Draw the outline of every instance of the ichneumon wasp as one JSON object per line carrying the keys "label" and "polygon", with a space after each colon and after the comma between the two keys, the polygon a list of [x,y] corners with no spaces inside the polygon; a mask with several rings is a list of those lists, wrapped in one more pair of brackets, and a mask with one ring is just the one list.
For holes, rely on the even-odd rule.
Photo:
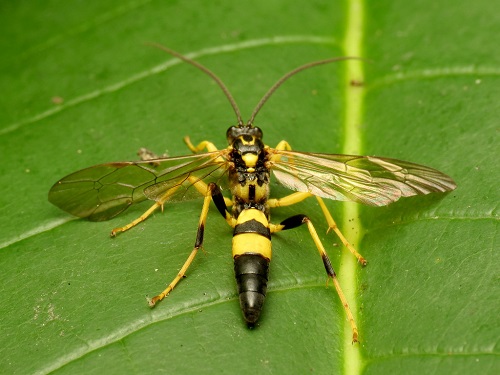
{"label": "ichneumon wasp", "polygon": [[[270,223],[270,209],[294,204],[312,196],[317,200],[327,221],[329,230],[333,230],[361,264],[365,265],[366,261],[342,235],[325,204],[323,198],[345,201],[352,201],[372,206],[385,206],[403,197],[454,190],[456,185],[450,177],[432,168],[404,161],[379,157],[313,153],[293,151],[284,139],[274,149],[263,143],[261,129],[253,125],[256,115],[268,99],[283,82],[300,71],[320,65],[354,58],[350,57],[331,58],[302,65],[286,74],[273,85],[258,103],[248,122],[244,123],[235,100],[219,77],[203,65],[161,45],[153,44],[164,51],[196,67],[211,77],[220,87],[228,99],[237,117],[237,124],[226,131],[228,147],[219,151],[213,143],[206,140],[195,146],[187,136],[184,140],[193,155],[176,157],[157,157],[143,149],[141,161],[107,163],[80,170],[61,179],[49,191],[49,201],[68,213],[95,221],[107,220],[116,216],[133,204],[149,199],[156,202],[145,213],[127,225],[113,229],[111,236],[126,231],[145,220],[156,210],[163,207],[167,201],[188,199],[194,196],[204,197],[194,248],[174,279],[163,292],[148,301],[151,307],[168,295],[183,277],[203,243],[205,224],[211,200],[233,231],[232,251],[241,309],[248,325],[253,326],[259,318],[266,295],[269,265],[271,258],[271,234],[305,224],[322,259],[328,277],[332,279],[352,328],[353,342],[358,341],[358,329],[334,270],[312,222],[306,215],[301,214],[290,217],[277,224]],[[279,183],[296,192],[282,198],[270,198],[271,171]],[[229,188],[232,198],[223,196],[221,189]]]}

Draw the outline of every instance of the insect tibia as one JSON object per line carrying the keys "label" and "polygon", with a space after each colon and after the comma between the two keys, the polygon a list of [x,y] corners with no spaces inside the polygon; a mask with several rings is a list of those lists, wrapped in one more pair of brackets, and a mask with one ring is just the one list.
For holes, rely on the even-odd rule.
{"label": "insect tibia", "polygon": [[322,260],[326,271],[330,279],[336,277],[336,274],[334,270],[330,260],[326,254],[326,253],[322,255]]}

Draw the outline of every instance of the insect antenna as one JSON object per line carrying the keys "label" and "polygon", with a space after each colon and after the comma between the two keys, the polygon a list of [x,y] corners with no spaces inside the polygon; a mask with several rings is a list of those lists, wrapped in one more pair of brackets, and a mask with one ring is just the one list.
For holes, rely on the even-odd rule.
{"label": "insect antenna", "polygon": [[357,57],[348,57],[339,57],[326,59],[308,63],[297,68],[289,72],[282,77],[269,89],[258,103],[253,111],[251,116],[246,125],[253,125],[254,120],[256,116],[260,110],[274,92],[288,79],[298,73],[304,70],[320,65],[341,61],[354,59],[359,60],[365,60]]}
{"label": "insect antenna", "polygon": [[243,122],[240,111],[236,102],[229,90],[219,77],[214,73],[206,67],[199,63],[173,50],[158,43],[150,42],[146,42],[145,44],[155,47],[164,51],[175,57],[176,57],[194,66],[202,71],[211,77],[220,87],[226,96],[230,103],[236,115],[239,126],[243,126]]}

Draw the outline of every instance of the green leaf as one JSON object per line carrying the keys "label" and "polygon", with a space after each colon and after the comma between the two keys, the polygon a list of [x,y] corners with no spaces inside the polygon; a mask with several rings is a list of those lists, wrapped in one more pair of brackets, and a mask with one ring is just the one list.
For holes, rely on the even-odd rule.
{"label": "green leaf", "polygon": [[[394,2],[343,2],[309,1],[298,5],[288,1],[220,2],[184,1],[96,2],[65,1],[4,3],[0,15],[1,42],[0,180],[0,276],[1,286],[0,373],[298,373],[403,374],[498,373],[499,307],[497,213],[499,175],[496,161],[500,60],[495,35],[499,34],[500,17],[495,2]],[[220,75],[233,94],[246,118],[263,94],[283,74],[304,63],[334,56],[361,55],[371,61],[361,64],[350,62],[310,69],[286,82],[259,113],[255,123],[263,129],[267,144],[273,146],[285,138],[297,150],[334,153],[351,152],[392,157],[432,166],[454,177],[459,188],[450,194],[404,199],[383,209],[327,202],[340,227],[370,263],[362,269],[330,233],[314,200],[272,211],[275,223],[298,212],[311,216],[336,269],[360,329],[360,344],[351,345],[349,326],[333,285],[326,288],[322,265],[306,227],[274,236],[270,288],[260,325],[251,331],[244,326],[236,295],[231,254],[231,231],[214,209],[209,213],[204,248],[174,292],[151,311],[144,296],[158,294],[175,275],[193,248],[201,205],[200,200],[171,204],[135,229],[110,240],[110,229],[128,223],[149,207],[145,202],[108,222],[95,223],[71,218],[48,203],[47,192],[58,178],[82,168],[102,162],[137,159],[135,153],[141,146],[174,156],[188,153],[181,138],[189,133],[194,143],[207,139],[225,148],[225,131],[236,119],[224,95],[206,75],[156,49],[143,45],[145,41],[159,42],[196,59]],[[274,186],[273,196],[284,196],[288,191]]]}

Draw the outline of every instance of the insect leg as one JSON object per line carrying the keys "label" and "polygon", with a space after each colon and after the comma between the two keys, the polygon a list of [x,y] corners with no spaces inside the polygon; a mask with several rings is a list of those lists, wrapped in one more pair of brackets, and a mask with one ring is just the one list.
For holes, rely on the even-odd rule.
{"label": "insect leg", "polygon": [[350,252],[354,255],[363,266],[366,266],[367,262],[365,258],[349,243],[340,230],[337,225],[330,213],[324,202],[320,197],[316,196],[316,197],[326,219],[328,223],[328,228],[327,233],[332,229],[337,235],[346,248],[348,248]]}
{"label": "insect leg", "polygon": [[[191,141],[189,136],[185,136],[184,141],[190,150],[195,154],[200,152],[204,150],[205,149],[209,152],[213,152],[218,151],[217,147],[211,142],[207,141],[203,141],[201,142],[196,146],[195,147]],[[223,163],[225,162],[223,158],[219,156],[219,157],[215,159],[219,162]]]}
{"label": "insect leg", "polygon": [[278,143],[278,145],[274,148],[277,150],[292,150],[291,146],[290,145],[287,141],[283,140]]}
{"label": "insect leg", "polygon": [[114,228],[111,232],[111,237],[115,237],[119,233],[124,232],[130,229],[140,223],[146,220],[154,211],[160,207],[163,209],[164,204],[175,192],[180,186],[176,186],[166,191],[164,195],[156,202],[145,212],[141,216],[129,223],[122,227]]}
{"label": "insect leg", "polygon": [[[320,197],[316,196],[316,197],[328,224],[328,231],[333,230],[337,235],[341,241],[358,260],[364,267],[367,263],[366,259],[347,241],[347,240],[340,230],[323,201]],[[275,207],[291,205],[299,202],[313,195],[313,194],[306,192],[297,192],[299,193],[294,193],[286,197],[279,199],[270,199],[268,203],[270,207]],[[292,150],[290,144],[283,140],[278,143],[275,149],[278,150]],[[272,156],[271,160],[273,161],[281,156],[275,155],[277,156]],[[293,164],[293,159],[289,162]]]}
{"label": "insect leg", "polygon": [[227,207],[232,205],[233,201],[223,196],[220,189],[217,185],[212,183],[213,187],[212,188],[212,199],[217,208],[219,212],[230,226],[234,228],[236,224],[236,220],[229,211]]}
{"label": "insect leg", "polygon": [[[115,237],[119,233],[124,232],[130,229],[140,223],[146,220],[154,211],[160,207],[163,209],[164,204],[176,191],[180,186],[177,186],[170,189],[151,207],[139,217],[131,222],[124,226],[113,229],[110,236]],[[188,179],[200,193],[204,197],[208,188],[207,184],[200,180],[193,177],[189,177]],[[216,186],[222,200],[224,200],[225,206],[230,206],[234,203],[230,199],[222,196],[220,189]],[[227,216],[223,215],[229,223]]]}
{"label": "insect leg", "polygon": [[191,141],[189,136],[184,136],[184,141],[188,147],[193,153],[197,153],[202,151],[205,149],[209,152],[217,151],[217,147],[211,142],[207,141],[203,141],[196,146],[195,147]]}
{"label": "insect leg", "polygon": [[268,203],[269,207],[273,208],[292,205],[300,202],[306,199],[307,198],[314,196],[313,194],[306,192],[297,192],[286,196],[282,198],[277,199],[273,198],[268,200]]}
{"label": "insect leg", "polygon": [[358,329],[351,311],[347,302],[347,300],[341,288],[330,260],[312,223],[308,217],[300,214],[301,215],[296,215],[284,220],[280,224],[276,225],[270,224],[271,233],[275,233],[284,230],[295,228],[303,224],[306,224],[312,238],[323,261],[324,266],[329,278],[332,278],[334,284],[338,295],[341,301],[351,327],[353,336],[352,337],[352,342],[354,343],[358,341]]}
{"label": "insect leg", "polygon": [[191,264],[200,248],[202,247],[204,235],[204,231],[210,203],[214,196],[220,194],[221,197],[217,199],[225,205],[224,200],[217,185],[213,183],[207,185],[198,179],[194,184],[199,191],[205,187],[204,196],[204,202],[200,216],[196,238],[194,247],[187,259],[176,276],[163,292],[149,300],[150,307],[154,307],[156,303],[160,301],[168,295],[185,275],[187,270]]}
{"label": "insect leg", "polygon": [[363,266],[367,264],[366,260],[347,240],[338,227],[325,204],[322,198],[319,197],[307,192],[297,192],[289,195],[285,197],[278,199],[269,199],[268,201],[269,207],[273,208],[278,207],[292,205],[312,196],[316,197],[328,224],[328,228],[327,232],[333,230],[337,235],[346,248],[354,255]]}
{"label": "insect leg", "polygon": [[230,226],[234,227],[235,223],[234,219],[226,207],[233,205],[233,201],[228,198],[223,196],[221,191],[219,187],[214,183],[207,184],[201,180],[197,180],[193,177],[190,177],[189,179],[200,193],[205,196],[208,189],[211,189],[211,195],[212,199],[218,210]]}

